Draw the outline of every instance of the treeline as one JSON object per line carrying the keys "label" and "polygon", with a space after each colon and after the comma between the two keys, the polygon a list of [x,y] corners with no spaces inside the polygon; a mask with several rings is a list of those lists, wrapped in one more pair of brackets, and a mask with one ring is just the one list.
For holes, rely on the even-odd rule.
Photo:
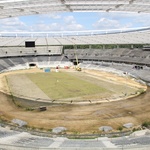
{"label": "treeline", "polygon": [[106,45],[99,44],[97,45],[66,45],[62,48],[65,49],[108,49],[123,48],[143,48],[143,45],[141,44],[131,44],[133,45],[129,44],[125,44],[119,45],[112,44]]}

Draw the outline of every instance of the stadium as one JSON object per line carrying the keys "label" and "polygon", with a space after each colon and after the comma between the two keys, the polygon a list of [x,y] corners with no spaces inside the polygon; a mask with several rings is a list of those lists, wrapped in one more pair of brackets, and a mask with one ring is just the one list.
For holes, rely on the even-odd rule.
{"label": "stadium", "polygon": [[[113,150],[129,149],[138,150],[148,150],[150,147],[150,109],[149,104],[150,92],[150,27],[144,27],[142,28],[112,29],[108,30],[75,31],[57,32],[1,32],[0,35],[0,133],[0,149],[4,150],[15,149],[21,150],[26,149],[48,149],[73,150],[82,149],[88,150],[97,149],[102,150],[106,149]],[[43,0],[39,2],[38,0],[31,1],[19,0],[5,0],[0,3],[0,19],[33,14],[44,14],[48,12],[56,12],[97,11],[102,11],[110,13],[114,11],[120,12],[124,11],[126,12],[149,13],[150,5],[148,1],[144,3],[137,0],[121,1],[123,0],[113,1],[81,1],[67,0],[47,1]]]}

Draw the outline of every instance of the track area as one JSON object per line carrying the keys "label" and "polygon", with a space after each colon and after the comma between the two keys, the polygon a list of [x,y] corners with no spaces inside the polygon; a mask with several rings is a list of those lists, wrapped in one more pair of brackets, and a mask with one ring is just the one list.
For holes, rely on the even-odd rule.
{"label": "track area", "polygon": [[[0,110],[0,118],[7,120],[11,120],[17,118],[26,121],[30,127],[45,128],[43,129],[50,130],[55,127],[62,126],[67,127],[67,133],[98,133],[98,127],[106,125],[112,126],[116,130],[125,123],[132,122],[136,126],[140,125],[144,121],[149,120],[150,112],[150,103],[149,99],[150,95],[150,89],[148,88],[146,93],[136,97],[118,101],[110,101],[106,103],[102,103],[100,102],[96,104],[92,103],[84,105],[72,104],[71,103],[59,105],[51,105],[47,106],[47,111],[43,112],[32,111],[28,111],[25,109],[17,107],[12,101],[10,96],[9,98],[5,93],[0,93],[0,103],[1,101]],[[118,81],[116,85],[121,86],[120,90],[121,89],[128,90],[129,88],[133,89],[141,88],[139,84],[134,81],[130,79],[124,79],[115,75],[110,77],[112,78],[107,77],[111,75],[103,72],[98,76],[98,72],[92,71],[87,74],[88,70],[85,70],[77,75],[70,70],[70,75],[79,78],[84,74],[88,75],[84,77],[83,81],[87,81],[87,78],[89,83],[94,83],[98,86],[97,78],[104,75],[103,80],[99,81],[103,83],[109,78],[110,82],[106,83],[104,89],[111,84]],[[9,88],[7,87],[7,83],[4,74],[1,74],[1,87],[3,87],[2,91],[9,94]],[[5,75],[19,73],[17,74],[32,73],[38,73],[42,71],[38,70],[26,70],[24,71],[18,71],[10,73],[6,73]],[[110,86],[110,89],[113,93],[114,88]],[[126,88],[124,87],[124,83],[126,83]],[[117,90],[118,92],[118,87]],[[132,88],[131,87],[132,84]]]}

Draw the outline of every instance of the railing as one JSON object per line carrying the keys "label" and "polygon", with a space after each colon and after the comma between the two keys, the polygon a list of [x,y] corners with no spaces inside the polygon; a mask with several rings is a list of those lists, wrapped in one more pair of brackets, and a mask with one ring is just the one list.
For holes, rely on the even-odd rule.
{"label": "railing", "polygon": [[126,33],[130,32],[143,31],[150,30],[150,27],[142,27],[140,28],[128,28],[116,29],[100,30],[90,30],[74,31],[59,31],[43,32],[0,32],[0,37],[29,37],[33,38],[34,37],[57,37],[74,36],[87,36],[98,35],[109,34]]}

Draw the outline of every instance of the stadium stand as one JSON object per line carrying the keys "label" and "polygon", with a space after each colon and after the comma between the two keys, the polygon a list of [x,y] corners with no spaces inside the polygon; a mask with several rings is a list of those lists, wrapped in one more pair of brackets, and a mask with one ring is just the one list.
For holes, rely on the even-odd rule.
{"label": "stadium stand", "polygon": [[41,46],[32,48],[20,47],[14,46],[16,47],[0,47],[0,57],[5,57],[16,56],[20,56],[35,55],[48,55],[46,54],[51,55],[61,55],[62,53],[62,48],[64,47],[60,46]]}
{"label": "stadium stand", "polygon": [[89,49],[85,50],[81,49],[66,49],[64,52],[65,56],[67,56],[71,61],[75,61],[77,55],[79,61],[88,60],[95,61],[93,60],[102,61],[113,62],[124,63],[137,64],[150,66],[150,53],[148,51],[144,51],[141,49],[103,49],[98,50],[94,49]]}
{"label": "stadium stand", "polygon": [[31,63],[35,63],[37,67],[41,68],[46,67],[56,67],[58,64],[60,67],[69,66],[73,64],[63,55],[59,56],[55,55],[49,56],[51,55],[33,56],[28,55],[30,56],[20,57],[22,56],[16,57],[18,56],[11,57],[5,58],[7,57],[0,57],[0,72],[2,72],[12,70],[24,69],[28,69],[29,68],[29,64]]}
{"label": "stadium stand", "polygon": [[[0,35],[0,46],[1,48],[6,47],[16,47],[16,46],[20,47],[24,47],[26,41],[34,41],[35,43],[35,47],[39,47],[47,45],[48,47],[51,46],[61,46],[61,47],[65,45],[91,45],[100,44],[104,45],[111,44],[134,44],[132,43],[139,44],[144,44],[142,45],[149,43],[150,34],[150,30],[147,26],[147,28],[139,29],[129,29],[125,31],[121,30],[116,31],[118,32],[112,31],[102,31],[102,33],[92,31],[80,32],[72,33],[75,35],[65,35],[65,33],[57,33],[57,31],[54,35],[54,33],[43,33],[43,34],[47,34],[43,37],[42,37],[42,33],[38,33],[39,35],[32,33],[18,33],[14,34],[8,33],[2,33]],[[8,34],[10,35],[8,36],[7,34]]]}
{"label": "stadium stand", "polygon": [[150,139],[150,137],[148,136],[142,136],[140,137],[133,137],[135,138],[131,137],[123,137],[116,139],[112,139],[112,144],[113,142],[116,146],[117,145],[121,147],[123,146],[126,147],[130,147],[130,148],[135,146],[136,144],[137,147],[141,145],[147,145],[149,143]]}
{"label": "stadium stand", "polygon": [[[10,70],[21,69],[25,69],[29,68],[29,64],[32,63],[36,63],[36,64],[39,68],[46,67],[56,67],[58,64],[61,68],[62,67],[69,65],[69,66],[73,64],[70,62],[75,62],[76,60],[76,56],[77,56],[80,63],[83,62],[83,64],[89,64],[89,66],[94,65],[99,65],[97,66],[93,66],[97,68],[104,67],[110,67],[130,73],[138,78],[142,79],[147,82],[150,82],[149,70],[150,64],[150,55],[149,51],[146,51],[142,49],[129,49],[125,48],[115,49],[66,49],[64,50],[64,54],[62,54],[62,47],[58,46],[57,48],[55,47],[59,52],[55,55],[51,55],[47,52],[43,54],[37,55],[28,54],[24,56],[21,56],[13,48],[11,52],[16,56],[6,57],[2,55],[1,54],[0,63],[0,70],[1,72]],[[141,69],[135,69],[138,64]],[[4,52],[1,48],[0,53]],[[60,51],[57,49],[61,49]]]}
{"label": "stadium stand", "polygon": [[[150,139],[150,135],[148,134],[148,130],[144,130],[146,132],[139,136],[140,135],[135,136],[129,135],[131,136],[124,136],[116,138],[101,137],[93,139],[86,139],[82,140],[78,139],[71,139],[64,137],[58,137],[52,138],[54,137],[48,137],[33,135],[29,133],[25,132],[17,131],[13,131],[9,129],[6,127],[1,127],[0,125],[0,149],[3,150],[8,150],[17,149],[15,150],[33,149],[31,150],[38,149],[40,150],[45,149],[54,149],[67,150],[71,150],[82,149],[89,150],[89,148],[92,150],[129,150],[134,149],[143,150],[143,146],[144,146],[144,150],[148,150],[149,143]],[[44,134],[42,133],[37,133],[42,135]]]}
{"label": "stadium stand", "polygon": [[150,82],[150,67],[144,66],[143,65],[143,69],[139,70],[134,69],[134,66],[136,65],[122,63],[118,64],[120,63],[105,62],[89,61],[82,61],[84,62],[79,65],[83,68],[90,69],[102,70],[115,73],[120,74],[122,74],[124,72],[128,73],[128,75],[133,77],[137,79],[145,81],[148,85]]}

